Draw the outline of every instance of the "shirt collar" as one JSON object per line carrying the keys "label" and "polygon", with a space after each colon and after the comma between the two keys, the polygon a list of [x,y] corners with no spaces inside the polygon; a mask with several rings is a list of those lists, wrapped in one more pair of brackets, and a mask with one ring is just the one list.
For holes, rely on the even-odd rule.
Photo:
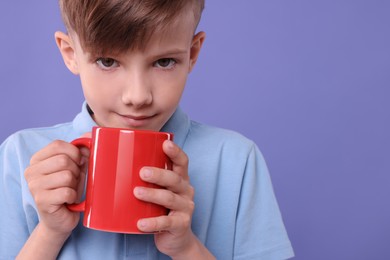
{"label": "shirt collar", "polygon": [[161,130],[162,131],[166,132],[170,132],[174,134],[174,141],[179,147],[183,148],[186,139],[190,129],[190,125],[191,123],[187,115],[183,112],[179,106],[174,113]]}
{"label": "shirt collar", "polygon": [[[174,113],[164,126],[162,127],[161,131],[174,133],[174,140],[176,144],[182,148],[190,128],[190,121],[187,115],[178,107]],[[83,135],[83,134],[91,131],[92,127],[97,125],[88,112],[86,102],[84,102],[82,106],[81,112],[74,118],[73,123],[73,127],[79,136]]]}

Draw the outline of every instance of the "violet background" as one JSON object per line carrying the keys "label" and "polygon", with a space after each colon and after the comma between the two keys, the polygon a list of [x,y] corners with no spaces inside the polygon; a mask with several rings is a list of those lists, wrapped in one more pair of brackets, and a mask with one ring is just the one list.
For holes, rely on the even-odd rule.
{"label": "violet background", "polygon": [[[269,1],[249,0],[244,1],[222,0],[208,0],[200,27],[208,36],[196,68],[190,76],[181,105],[195,120],[241,132],[256,142],[266,158],[285,223],[296,254],[295,259],[320,260],[336,259],[375,260],[390,259],[390,117],[390,0]],[[20,1],[0,1],[0,45],[2,61],[0,65],[0,141],[19,129],[51,125],[72,120],[79,111],[83,100],[79,80],[66,69],[54,43],[53,32],[63,28],[56,1]]]}

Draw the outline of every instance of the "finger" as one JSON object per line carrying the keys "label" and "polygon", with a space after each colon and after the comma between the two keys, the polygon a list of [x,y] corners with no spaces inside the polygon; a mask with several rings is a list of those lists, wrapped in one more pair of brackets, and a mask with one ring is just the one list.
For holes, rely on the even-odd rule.
{"label": "finger", "polygon": [[76,189],[78,188],[79,178],[75,178],[74,174],[71,172],[66,170],[64,171],[58,172],[51,174],[43,176],[40,178],[35,178],[31,180],[28,184],[31,192],[34,193],[37,191],[42,190],[50,190],[59,188],[63,187],[67,187],[71,188]]}
{"label": "finger", "polygon": [[69,156],[76,164],[80,164],[81,157],[81,153],[79,149],[75,146],[67,142],[60,140],[56,140],[48,145],[44,148],[32,156],[30,163],[30,164],[34,164],[47,159],[56,155],[65,154]]}
{"label": "finger", "polygon": [[188,180],[189,179],[188,174],[188,158],[187,156],[181,148],[176,145],[173,141],[167,140],[163,143],[163,149],[165,153],[171,160],[173,164],[173,171],[176,172],[181,175],[184,179]]}
{"label": "finger", "polygon": [[64,206],[62,205],[66,203],[68,204],[72,204],[76,202],[77,198],[77,193],[74,189],[67,187],[63,187],[61,188],[50,190],[46,190],[42,191],[37,194],[35,194],[34,199],[36,204],[39,209],[49,213],[53,213],[51,209],[56,208],[58,208],[58,206]]}
{"label": "finger", "polygon": [[143,201],[149,202],[160,205],[171,210],[191,213],[194,209],[194,203],[192,199],[187,197],[181,196],[168,190],[164,189],[158,189],[142,187],[136,187],[134,190],[135,197]]}
{"label": "finger", "polygon": [[185,180],[178,174],[172,171],[162,169],[153,167],[143,167],[140,172],[140,175],[141,179],[147,182],[155,184],[166,188],[176,193],[185,193],[185,192],[189,185],[189,182]]}
{"label": "finger", "polygon": [[64,154],[59,154],[45,160],[37,162],[26,169],[25,175],[27,180],[31,178],[38,177],[43,174],[43,175],[50,174],[56,172],[67,170],[73,173],[76,178],[78,178],[80,173],[80,168],[68,155]]}
{"label": "finger", "polygon": [[[90,150],[88,148],[84,147],[79,147],[81,153],[84,158],[81,159],[81,164],[86,162],[89,157],[90,153]],[[81,137],[86,138],[90,138],[92,137],[92,133],[90,132],[86,132],[88,133],[84,133]]]}
{"label": "finger", "polygon": [[137,223],[137,227],[144,232],[156,232],[167,231],[171,233],[174,233],[180,230],[188,230],[191,224],[191,216],[184,214],[179,214],[175,215],[161,216],[160,217],[140,219]]}

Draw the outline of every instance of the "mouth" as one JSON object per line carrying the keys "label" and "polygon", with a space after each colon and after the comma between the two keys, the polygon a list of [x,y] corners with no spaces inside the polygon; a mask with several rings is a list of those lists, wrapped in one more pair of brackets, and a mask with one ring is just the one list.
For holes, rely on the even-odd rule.
{"label": "mouth", "polygon": [[125,125],[131,128],[143,128],[147,126],[150,122],[156,115],[132,115],[122,114],[118,114],[121,118]]}

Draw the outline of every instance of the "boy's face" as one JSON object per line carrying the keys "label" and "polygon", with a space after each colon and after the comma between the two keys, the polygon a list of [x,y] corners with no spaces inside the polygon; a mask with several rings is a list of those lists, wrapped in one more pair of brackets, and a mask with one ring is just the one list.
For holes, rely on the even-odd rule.
{"label": "boy's face", "polygon": [[94,113],[94,119],[98,125],[102,126],[152,130],[159,131],[175,111],[179,103],[186,81],[188,74],[192,69],[196,61],[205,36],[202,31],[193,37],[194,23],[191,15],[184,15],[164,32],[158,31],[153,35],[143,51],[136,50],[127,52],[116,56],[94,57],[83,51],[76,36],[70,37],[62,33],[56,33],[56,40],[67,66],[75,75],[79,73],[85,98]]}

